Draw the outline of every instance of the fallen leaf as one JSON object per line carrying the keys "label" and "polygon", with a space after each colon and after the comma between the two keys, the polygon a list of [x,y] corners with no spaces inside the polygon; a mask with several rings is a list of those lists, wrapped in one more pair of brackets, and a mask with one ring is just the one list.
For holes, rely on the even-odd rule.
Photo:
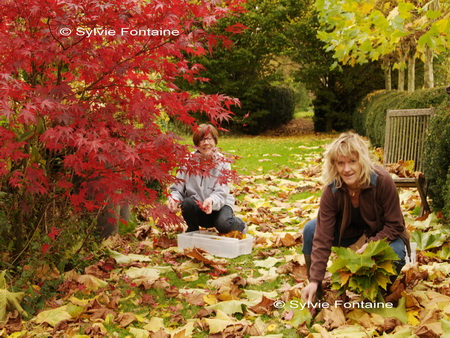
{"label": "fallen leaf", "polygon": [[268,298],[263,295],[261,301],[257,304],[249,308],[251,311],[257,314],[270,314],[272,313],[274,309],[274,304],[273,306],[274,300],[269,298]]}
{"label": "fallen leaf", "polygon": [[149,322],[149,323],[144,326],[144,329],[150,331],[154,332],[158,332],[160,329],[164,328],[164,322],[163,318],[156,317],[152,317]]}
{"label": "fallen leaf", "polygon": [[52,326],[56,326],[59,322],[70,319],[72,318],[70,314],[67,312],[67,306],[63,306],[58,308],[57,308],[40,312],[36,317],[35,320],[37,324],[47,323]]}
{"label": "fallen leaf", "polygon": [[117,316],[116,320],[120,325],[123,328],[127,327],[129,325],[135,321],[137,320],[136,315],[132,313],[128,312],[126,313],[121,313]]}

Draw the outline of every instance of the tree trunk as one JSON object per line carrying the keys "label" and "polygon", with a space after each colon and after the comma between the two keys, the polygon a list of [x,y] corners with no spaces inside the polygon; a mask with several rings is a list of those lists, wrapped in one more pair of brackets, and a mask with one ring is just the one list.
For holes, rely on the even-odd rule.
{"label": "tree trunk", "polygon": [[427,47],[425,52],[424,71],[424,88],[434,88],[434,79],[433,58],[433,52],[431,48]]}
{"label": "tree trunk", "polygon": [[408,92],[414,92],[415,90],[415,60],[414,51],[411,51],[408,58]]}
{"label": "tree trunk", "polygon": [[[424,59],[424,88],[434,88],[434,74],[433,59],[434,55],[433,51],[429,46],[425,46]],[[429,9],[433,11],[439,11],[440,9],[440,2],[439,0],[429,1]]]}
{"label": "tree trunk", "polygon": [[388,90],[392,90],[392,68],[390,63],[388,62],[386,62],[383,67],[384,71],[385,85],[385,89]]}
{"label": "tree trunk", "polygon": [[399,68],[398,71],[398,90],[400,91],[404,91],[405,89],[405,69],[403,68]]}

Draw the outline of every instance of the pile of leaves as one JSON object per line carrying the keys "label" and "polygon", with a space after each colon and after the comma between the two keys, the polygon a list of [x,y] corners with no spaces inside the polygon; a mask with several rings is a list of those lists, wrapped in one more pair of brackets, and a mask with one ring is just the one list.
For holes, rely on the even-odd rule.
{"label": "pile of leaves", "polygon": [[328,270],[332,274],[331,278],[332,282],[332,288],[341,294],[348,290],[352,291],[360,295],[362,300],[367,299],[374,302],[381,292],[380,288],[386,291],[390,281],[390,277],[396,275],[394,261],[399,259],[397,255],[385,240],[370,242],[363,253],[358,255],[352,248],[334,247],[333,251],[336,255],[334,262]]}
{"label": "pile of leaves", "polygon": [[[217,258],[197,249],[180,252],[176,246],[176,233],[164,232],[152,221],[143,224],[132,233],[109,238],[96,256],[89,255],[83,256],[85,267],[61,273],[50,267],[41,270],[24,290],[14,290],[14,283],[10,282],[9,292],[26,291],[20,305],[28,314],[28,318],[9,307],[6,322],[0,325],[0,336],[75,336],[79,337],[108,336],[127,337],[248,337],[252,336],[291,337],[322,337],[365,336],[406,337],[415,336],[440,337],[450,330],[450,276],[449,232],[435,214],[421,219],[413,214],[410,205],[419,203],[420,199],[414,190],[401,190],[400,197],[408,229],[419,239],[416,263],[407,265],[393,286],[387,290],[385,299],[394,305],[388,309],[368,309],[334,306],[339,293],[331,288],[331,274],[327,275],[323,283],[325,293],[323,301],[332,305],[328,308],[322,308],[315,317],[307,306],[302,308],[301,291],[307,283],[305,262],[302,252],[302,228],[306,221],[316,216],[319,200],[317,195],[318,179],[314,169],[319,163],[311,148],[311,154],[303,156],[288,169],[268,171],[246,177],[233,190],[239,204],[236,213],[250,225],[248,233],[255,238],[252,253],[232,259]],[[377,246],[367,249],[367,253],[385,252]]]}
{"label": "pile of leaves", "polygon": [[390,173],[397,177],[404,178],[418,178],[423,177],[423,173],[418,171],[414,171],[414,161],[410,160],[406,161],[401,160],[396,163],[390,163],[386,164],[386,168],[388,171]]}

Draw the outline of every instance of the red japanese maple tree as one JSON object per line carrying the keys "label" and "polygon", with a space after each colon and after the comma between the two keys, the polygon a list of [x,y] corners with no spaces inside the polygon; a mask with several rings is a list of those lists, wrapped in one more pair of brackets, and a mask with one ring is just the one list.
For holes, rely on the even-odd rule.
{"label": "red japanese maple tree", "polygon": [[179,90],[174,81],[180,77],[189,81],[203,80],[197,76],[202,66],[186,62],[185,55],[210,53],[217,43],[227,46],[230,42],[209,32],[208,28],[221,18],[241,11],[241,0],[208,1],[164,0],[141,1],[135,0],[4,0],[0,6],[0,216],[3,239],[6,234],[20,251],[25,246],[24,242],[36,233],[45,233],[52,226],[51,219],[63,219],[78,212],[96,212],[109,203],[151,204],[157,216],[161,211],[154,205],[157,195],[151,183],[165,185],[173,179],[173,168],[178,166],[188,150],[166,127],[168,119],[177,120],[193,127],[196,122],[191,113],[201,112],[217,123],[230,117],[229,106],[238,102],[224,95],[195,95]]}

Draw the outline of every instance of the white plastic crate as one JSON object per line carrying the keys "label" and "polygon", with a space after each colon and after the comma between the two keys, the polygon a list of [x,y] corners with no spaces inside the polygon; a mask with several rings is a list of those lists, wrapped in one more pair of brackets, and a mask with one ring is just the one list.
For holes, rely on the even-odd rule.
{"label": "white plastic crate", "polygon": [[253,236],[246,235],[245,239],[230,238],[217,235],[215,232],[205,231],[195,231],[191,232],[178,234],[177,240],[178,244],[178,249],[182,251],[187,248],[199,248],[204,250],[210,254],[220,257],[231,258],[237,257],[241,255],[250,254],[252,250],[253,240]]}

